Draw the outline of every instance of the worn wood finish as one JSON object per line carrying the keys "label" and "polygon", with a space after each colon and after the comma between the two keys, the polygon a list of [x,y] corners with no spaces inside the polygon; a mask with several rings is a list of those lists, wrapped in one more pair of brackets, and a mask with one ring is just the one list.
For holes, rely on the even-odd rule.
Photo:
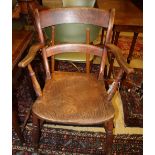
{"label": "worn wood finish", "polygon": [[75,124],[73,125],[81,124],[79,125],[94,124],[100,124],[107,120],[114,117],[114,110],[111,104],[106,100],[107,96],[103,81],[98,81],[95,77],[80,73],[54,73],[52,77],[53,80],[47,80],[43,91],[43,97],[38,99],[34,104],[32,111],[33,109],[33,111],[38,117],[47,121],[51,121],[55,123],[70,124]]}
{"label": "worn wood finish", "polygon": [[48,47],[46,49],[46,56],[48,57],[58,54],[71,51],[77,52],[81,52],[93,54],[101,57],[102,55],[103,49],[99,47],[91,45],[83,44],[62,44],[60,45],[56,45],[53,47],[54,46]]}
{"label": "worn wood finish", "polygon": [[106,150],[106,155],[111,155],[112,153],[112,148],[111,148],[113,141],[113,119],[109,119],[111,120],[105,122],[104,125],[106,133],[106,140],[107,144],[106,142],[106,148],[105,146]]}
{"label": "worn wood finish", "polygon": [[[44,120],[49,121],[54,123],[69,124],[77,125],[104,124],[106,130],[107,140],[106,148],[107,146],[106,154],[111,154],[113,135],[112,137],[113,123],[114,113],[114,109],[110,100],[111,96],[115,93],[117,84],[110,92],[110,99],[106,91],[104,83],[104,73],[105,63],[107,55],[107,49],[106,45],[110,43],[112,32],[113,25],[114,21],[115,10],[105,11],[97,9],[91,8],[61,8],[49,10],[51,9],[41,10],[39,13],[36,9],[34,14],[38,33],[40,41],[40,43],[44,45],[42,49],[42,54],[45,68],[46,72],[46,82],[43,91],[42,95],[37,99],[33,105],[32,109],[33,115],[33,143],[36,148],[38,146],[39,125],[39,120]],[[106,34],[105,42],[102,47],[97,47],[93,45],[88,45],[90,36],[89,31],[87,29],[86,38],[86,44],[67,44],[55,45],[52,38],[52,46],[46,46],[45,43],[42,28],[49,26],[63,23],[79,23],[92,24],[96,25],[101,26],[107,29],[107,36]],[[100,71],[97,79],[93,74],[77,73],[69,73],[59,72],[53,71],[51,75],[50,68],[48,62],[48,57],[52,57],[57,54],[62,53],[69,52],[67,51],[81,52],[85,52],[88,54],[92,54],[97,55],[101,57]],[[126,72],[130,72],[130,71],[124,62],[123,57],[118,54],[117,55],[118,49],[113,51],[116,56],[121,66]],[[37,83],[32,80],[32,81],[35,89]],[[31,69],[30,65],[28,64],[29,69]],[[116,82],[120,79],[118,78]],[[51,33],[54,35],[54,32]]]}
{"label": "worn wood finish", "polygon": [[31,47],[29,50],[29,51],[26,57],[21,61],[20,62],[18,65],[20,67],[24,67],[22,68],[26,67],[30,62],[31,64],[31,62],[35,57],[37,53],[43,46],[43,44],[39,43],[37,44],[35,44],[32,46]]}
{"label": "worn wood finish", "polygon": [[[66,23],[75,23],[88,24],[92,24],[98,26],[104,27],[108,27],[109,23],[109,19],[110,13],[109,11],[100,10],[93,8],[84,8],[86,7],[80,8],[81,10],[79,13],[79,8],[75,8],[71,8],[70,9],[66,8],[59,8],[51,9],[50,11],[47,9],[43,10],[45,11],[40,12],[40,23],[42,28],[47,27],[51,25],[61,24]],[[103,21],[100,17],[102,16],[104,19]],[[92,14],[94,14],[93,16],[89,16]],[[52,16],[52,20],[51,18]],[[68,18],[69,17],[71,18]]]}

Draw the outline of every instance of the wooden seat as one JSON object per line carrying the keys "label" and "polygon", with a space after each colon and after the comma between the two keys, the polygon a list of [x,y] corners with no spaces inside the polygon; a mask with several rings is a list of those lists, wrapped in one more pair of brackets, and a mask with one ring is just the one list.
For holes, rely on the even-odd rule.
{"label": "wooden seat", "polygon": [[[34,103],[32,107],[33,119],[33,130],[32,141],[35,149],[38,149],[39,136],[40,128],[40,120],[44,121],[48,121],[54,123],[59,123],[73,125],[85,125],[102,124],[105,129],[106,133],[106,154],[112,154],[113,130],[114,108],[113,108],[111,100],[115,93],[117,89],[117,87],[124,72],[128,73],[132,73],[133,69],[129,68],[128,65],[123,57],[119,48],[114,45],[110,44],[111,37],[113,24],[114,20],[115,10],[113,9],[108,11],[91,8],[79,8],[67,8],[49,9],[41,10],[39,13],[37,9],[34,12],[37,29],[40,41],[39,43],[33,45],[30,49],[28,54],[19,64],[20,67],[26,67],[27,65],[31,77],[34,88],[38,98]],[[107,33],[104,44],[100,47],[92,45],[86,44],[65,44],[55,45],[53,44],[54,38],[54,26],[63,23],[75,23],[90,24],[102,27],[107,29]],[[89,73],[72,73],[58,72],[54,71],[51,73],[49,62],[51,62],[49,58],[51,57],[53,61],[54,56],[63,53],[67,53],[70,51],[74,51],[76,53],[86,53],[87,56],[94,55],[101,57],[101,61],[99,73],[97,77]],[[113,83],[108,91],[106,91],[104,83],[104,72],[105,64],[108,52],[112,52],[115,56],[118,62],[121,67],[121,69]],[[31,62],[34,58],[38,50],[42,50],[43,61],[46,73],[46,79],[44,87],[42,91],[41,89],[31,65]],[[43,29],[52,25],[52,46],[46,46],[42,28]],[[86,30],[86,42],[88,43],[91,31]]]}
{"label": "wooden seat", "polygon": [[107,120],[114,117],[114,110],[112,105],[107,99],[107,94],[104,86],[104,82],[103,81],[99,81],[93,76],[88,76],[85,74],[74,74],[70,73],[66,75],[67,74],[59,73],[55,73],[53,79],[54,80],[47,80],[46,84],[45,85],[43,93],[43,97],[38,99],[35,103],[33,107],[33,111],[37,116],[46,120],[49,121],[60,123],[71,124],[97,124],[102,123]]}

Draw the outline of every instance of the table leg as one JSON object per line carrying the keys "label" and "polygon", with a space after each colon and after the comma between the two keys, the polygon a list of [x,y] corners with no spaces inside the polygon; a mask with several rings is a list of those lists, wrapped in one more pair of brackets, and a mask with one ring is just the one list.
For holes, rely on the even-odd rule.
{"label": "table leg", "polygon": [[[17,93],[17,85],[15,81],[13,79],[13,84],[12,89],[13,87],[12,92],[12,126],[17,135],[20,140],[21,143],[24,143],[24,138],[22,133],[21,130],[19,123],[18,114],[18,103],[16,95]],[[18,72],[15,73],[18,75]]]}
{"label": "table leg", "polygon": [[[135,31],[134,34],[130,48],[128,57],[127,58],[127,63],[129,64],[131,60],[134,50],[134,49],[138,35],[137,31],[136,33]],[[122,78],[122,80],[126,79],[127,74],[125,72]]]}
{"label": "table leg", "polygon": [[133,53],[136,42],[138,35],[137,31],[136,33],[135,31],[134,34],[131,45],[129,52],[129,54],[127,58],[127,63],[130,63]]}
{"label": "table leg", "polygon": [[12,112],[12,124],[14,129],[17,134],[18,138],[20,139],[21,143],[24,143],[24,138],[21,132],[21,130],[19,126],[18,119],[18,110],[17,105],[13,104],[12,109],[13,109]]}

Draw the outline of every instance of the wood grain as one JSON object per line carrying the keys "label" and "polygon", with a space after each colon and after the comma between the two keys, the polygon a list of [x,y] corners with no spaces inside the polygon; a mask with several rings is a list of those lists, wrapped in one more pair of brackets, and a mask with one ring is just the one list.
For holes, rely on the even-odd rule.
{"label": "wood grain", "polygon": [[[95,8],[90,8],[80,7],[80,12],[78,8],[60,8],[50,9],[50,12],[49,9],[46,9],[40,12],[40,20],[41,26],[42,28],[47,27],[53,25],[67,23],[75,23],[88,24],[92,24],[98,26],[104,27],[108,27],[109,21],[110,12],[109,11],[99,10]],[[102,16],[104,19],[103,21],[101,18]],[[93,13],[93,17],[92,15]]]}
{"label": "wood grain", "polygon": [[114,117],[114,110],[112,104],[110,103],[106,100],[107,96],[103,81],[98,81],[95,77],[91,76],[93,75],[87,76],[87,74],[73,73],[65,73],[57,72],[59,73],[54,73],[52,77],[53,77],[52,80],[47,80],[44,89],[43,93],[43,97],[38,99],[35,103],[33,107],[33,111],[39,118],[43,119],[57,123],[70,124],[95,124],[102,123],[107,120]]}

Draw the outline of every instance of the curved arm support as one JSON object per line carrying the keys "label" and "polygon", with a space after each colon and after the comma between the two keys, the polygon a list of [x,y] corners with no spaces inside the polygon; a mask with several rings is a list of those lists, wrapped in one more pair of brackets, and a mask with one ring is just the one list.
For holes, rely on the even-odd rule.
{"label": "curved arm support", "polygon": [[107,49],[111,51],[109,52],[112,52],[114,55],[118,63],[123,70],[128,74],[129,74],[134,72],[134,69],[130,68],[129,67],[128,63],[127,63],[122,54],[122,50],[120,48],[113,44],[106,44]]}
{"label": "curved arm support", "polygon": [[18,63],[18,66],[24,68],[25,67],[32,62],[32,61],[36,55],[38,50],[40,50],[43,46],[43,44],[39,43],[37,44],[35,44],[31,46],[28,53],[25,58]]}

